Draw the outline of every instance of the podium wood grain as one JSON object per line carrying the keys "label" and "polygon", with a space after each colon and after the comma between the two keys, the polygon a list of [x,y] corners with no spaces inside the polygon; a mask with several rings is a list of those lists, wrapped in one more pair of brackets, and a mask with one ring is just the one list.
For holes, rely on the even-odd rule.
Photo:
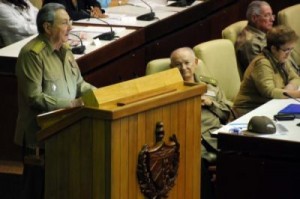
{"label": "podium wood grain", "polygon": [[[204,85],[185,85],[177,68],[164,72],[129,81],[95,90],[93,93],[97,103],[93,106],[74,109],[72,114],[68,111],[62,111],[61,117],[56,111],[56,122],[46,126],[39,134],[39,139],[45,141],[46,151],[46,177],[45,198],[88,198],[137,199],[144,198],[140,190],[136,174],[138,155],[143,146],[147,144],[151,146],[155,144],[155,126],[158,121],[164,122],[165,136],[164,141],[168,142],[170,136],[175,134],[180,144],[180,160],[178,174],[174,187],[170,192],[168,198],[177,199],[187,198],[200,199],[200,177],[201,165],[200,161],[201,147],[200,142],[201,138],[200,123],[201,94],[207,89]],[[116,102],[120,99],[132,96],[126,92],[132,92],[133,95],[151,90],[150,84],[155,91],[161,87],[165,90],[171,88],[176,88],[176,91],[167,93],[123,106],[118,106]],[[136,89],[129,91],[119,92],[119,97],[111,92],[116,91],[116,87],[129,87],[143,84],[144,90]],[[47,123],[47,118],[52,119],[51,113],[42,115],[39,121]],[[163,76],[172,75],[172,80],[161,79],[160,83],[151,81]],[[110,97],[100,100],[106,92],[110,93]],[[86,100],[87,104],[91,97],[91,93]]]}

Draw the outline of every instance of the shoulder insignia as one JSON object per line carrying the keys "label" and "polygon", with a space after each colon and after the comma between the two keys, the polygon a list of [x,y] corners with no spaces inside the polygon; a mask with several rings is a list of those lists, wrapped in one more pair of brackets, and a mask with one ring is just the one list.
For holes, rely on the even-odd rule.
{"label": "shoulder insignia", "polygon": [[69,43],[65,43],[64,42],[63,47],[69,50],[73,49],[72,48]]}
{"label": "shoulder insignia", "polygon": [[46,45],[46,43],[42,41],[39,41],[37,42],[33,45],[31,50],[36,53],[38,53],[42,51]]}
{"label": "shoulder insignia", "polygon": [[200,81],[204,82],[208,84],[210,84],[214,86],[217,86],[218,83],[216,79],[209,77],[200,75],[199,77]]}

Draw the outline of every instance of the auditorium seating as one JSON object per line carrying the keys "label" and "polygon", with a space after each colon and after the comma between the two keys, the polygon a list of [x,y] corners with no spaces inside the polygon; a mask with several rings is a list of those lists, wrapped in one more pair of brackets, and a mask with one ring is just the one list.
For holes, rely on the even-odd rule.
{"label": "auditorium seating", "polygon": [[203,61],[204,64],[210,72],[213,78],[215,78],[218,82],[219,87],[223,90],[226,96],[229,101],[233,102],[239,90],[240,86],[240,78],[236,58],[234,47],[231,41],[224,39],[218,39],[214,40],[208,41],[195,46],[194,49],[196,55],[199,59]]}
{"label": "auditorium seating", "polygon": [[[278,12],[278,24],[280,24],[288,26],[292,28],[297,34],[298,35],[300,35],[300,25],[299,18],[300,8],[300,4],[296,4],[296,5],[285,8]],[[293,50],[291,55],[297,64],[300,65],[300,40],[298,40],[296,45],[295,46],[294,50]]]}

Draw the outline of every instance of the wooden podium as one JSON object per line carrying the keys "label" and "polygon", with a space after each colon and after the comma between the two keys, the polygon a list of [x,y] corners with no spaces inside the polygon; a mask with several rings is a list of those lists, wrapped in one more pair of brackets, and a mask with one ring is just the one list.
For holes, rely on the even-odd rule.
{"label": "wooden podium", "polygon": [[145,144],[151,146],[155,144],[155,126],[157,122],[163,122],[166,142],[171,135],[175,134],[180,145],[180,153],[178,173],[174,186],[168,194],[168,198],[185,199],[200,199],[201,143],[200,122],[201,94],[206,91],[206,86],[197,84],[188,84],[184,83],[177,68],[163,72],[97,89],[83,96],[85,107],[67,110],[60,110],[38,116],[38,121],[42,129],[37,136],[39,140],[45,142],[45,198],[68,199],[121,199],[135,199],[146,198],[141,192],[137,176],[137,168],[139,152]]}

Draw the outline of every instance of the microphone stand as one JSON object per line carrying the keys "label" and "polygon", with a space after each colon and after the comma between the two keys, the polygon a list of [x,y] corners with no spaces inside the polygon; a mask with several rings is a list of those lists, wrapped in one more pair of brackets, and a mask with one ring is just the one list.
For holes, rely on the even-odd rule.
{"label": "microphone stand", "polygon": [[141,1],[147,5],[150,9],[150,12],[139,16],[138,15],[137,20],[146,21],[151,21],[155,19],[155,14],[152,9],[152,8],[146,1],[142,0]]}
{"label": "microphone stand", "polygon": [[[115,38],[116,38],[115,32],[113,31],[112,27],[109,23],[104,20],[103,20],[100,18],[93,17],[96,19],[104,23],[110,27],[110,32],[106,32],[101,34],[94,37],[93,38],[93,39],[97,39],[109,41],[114,39]],[[81,10],[81,11],[89,16],[90,16],[90,14],[84,10]]]}
{"label": "microphone stand", "polygon": [[187,5],[187,4],[186,0],[179,0],[175,2],[168,5],[168,6],[177,7],[186,7]]}
{"label": "microphone stand", "polygon": [[80,46],[73,47],[72,50],[71,48],[73,54],[83,54],[86,48],[83,44],[82,39],[77,35],[73,33],[69,32],[69,34],[74,36],[78,38],[80,41]]}

